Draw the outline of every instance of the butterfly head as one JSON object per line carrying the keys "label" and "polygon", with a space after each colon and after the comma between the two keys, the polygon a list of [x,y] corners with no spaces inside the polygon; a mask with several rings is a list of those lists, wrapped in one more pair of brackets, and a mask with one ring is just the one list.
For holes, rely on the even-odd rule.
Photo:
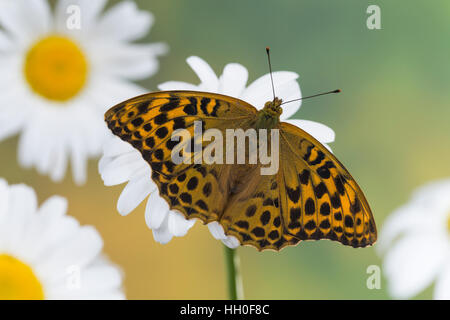
{"label": "butterfly head", "polygon": [[271,129],[275,127],[279,123],[280,119],[279,118],[282,113],[282,107],[281,109],[282,100],[276,97],[275,97],[273,101],[269,101],[265,103],[264,108],[258,112],[257,120],[256,122],[256,126],[259,130],[261,128],[267,129]]}

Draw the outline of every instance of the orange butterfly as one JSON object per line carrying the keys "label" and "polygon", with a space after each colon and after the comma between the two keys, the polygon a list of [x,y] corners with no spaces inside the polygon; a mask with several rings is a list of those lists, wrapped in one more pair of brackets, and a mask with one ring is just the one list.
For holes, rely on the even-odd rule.
{"label": "orange butterfly", "polygon": [[[181,212],[188,219],[197,218],[206,223],[217,221],[223,226],[226,235],[235,236],[242,245],[253,245],[259,250],[270,249],[279,250],[288,245],[294,245],[303,240],[331,239],[355,247],[363,247],[373,244],[377,237],[376,225],[368,204],[360,188],[350,174],[329,150],[309,134],[297,127],[280,121],[282,99],[275,98],[267,102],[261,111],[244,101],[224,95],[191,91],[164,91],[146,94],[130,99],[115,106],[106,112],[105,119],[113,133],[139,150],[152,169],[152,178],[158,186],[160,194],[168,203],[171,209]],[[177,144],[172,138],[176,129],[185,129],[194,136],[195,121],[200,123],[203,130],[216,129],[224,134],[227,129],[279,129],[279,169],[275,174],[261,175],[262,162],[250,164],[210,163],[191,161],[177,163],[173,161],[172,152]],[[201,141],[200,150],[204,150],[210,145],[211,141]],[[184,155],[192,160],[196,154],[191,152]],[[192,140],[191,147],[199,142]],[[246,160],[251,155],[247,151]]]}

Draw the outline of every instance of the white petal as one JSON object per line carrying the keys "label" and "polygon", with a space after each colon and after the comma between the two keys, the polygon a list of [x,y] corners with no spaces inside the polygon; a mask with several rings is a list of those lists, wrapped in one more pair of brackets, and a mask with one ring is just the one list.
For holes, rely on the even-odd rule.
{"label": "white petal", "polygon": [[0,24],[11,34],[24,44],[29,43],[34,38],[41,34],[45,34],[49,31],[50,23],[50,9],[46,0],[15,0],[13,1],[0,1]]}
{"label": "white petal", "polygon": [[130,144],[122,140],[118,137],[117,136],[113,136],[107,140],[104,144],[103,148],[104,156],[109,157],[115,157],[128,152],[135,151],[136,151]]}
{"label": "white petal", "polygon": [[5,52],[10,50],[13,45],[12,41],[11,40],[6,34],[6,33],[1,30],[0,31],[0,51],[4,51]]}
{"label": "white petal", "polygon": [[201,84],[205,91],[212,92],[217,92],[219,84],[219,81],[215,73],[208,63],[202,59],[196,56],[192,56],[187,58],[187,62],[200,79]]}
{"label": "white petal", "polygon": [[160,227],[157,229],[153,229],[153,232],[154,240],[162,244],[167,244],[171,240],[173,236],[169,229],[168,225],[169,215],[166,215],[166,216]]}
{"label": "white petal", "polygon": [[216,221],[212,222],[207,225],[212,235],[215,239],[220,240],[228,247],[233,249],[239,246],[240,244],[239,240],[233,236],[229,236],[225,235],[223,227]]}
{"label": "white petal", "polygon": [[164,220],[168,217],[169,211],[169,206],[165,200],[159,196],[159,191],[155,189],[150,195],[147,202],[145,213],[145,219],[147,226],[151,229],[156,229],[160,228]]}
{"label": "white petal", "polygon": [[107,38],[113,39],[116,41],[132,41],[141,38],[146,35],[154,21],[153,15],[147,11],[139,10],[134,2],[130,1],[124,1],[117,4],[107,11],[100,20],[98,26],[98,33]]}
{"label": "white petal", "polygon": [[426,220],[439,221],[439,223],[447,221],[448,215],[450,208],[450,180],[449,178],[430,182],[419,188],[415,190],[412,196],[411,204],[417,207],[421,207],[423,213],[430,212],[430,217]]}
{"label": "white petal", "polygon": [[31,217],[37,209],[37,200],[36,195],[33,189],[23,184],[10,186],[9,201],[9,209],[8,207],[9,214],[8,231],[10,235],[8,239],[11,244],[20,243],[20,239],[23,235],[23,232]]}
{"label": "white petal", "polygon": [[222,74],[219,80],[220,84],[219,85],[219,91],[220,93],[234,97],[239,97],[244,90],[248,79],[248,72],[246,68],[240,64],[235,63],[231,63],[226,65]]}
{"label": "white petal", "polygon": [[[18,115],[15,111],[12,115],[10,111],[6,113],[7,114],[3,113],[0,115],[0,141],[18,133],[23,126],[25,118],[19,113]],[[0,102],[0,108],[2,104]]]}
{"label": "white petal", "polygon": [[70,152],[71,158],[72,171],[74,182],[78,185],[82,185],[86,182],[87,170],[87,156],[85,146],[79,137],[73,137],[72,139]]}
{"label": "white petal", "polygon": [[87,94],[88,98],[92,103],[101,107],[102,112],[118,103],[135,96],[145,93],[147,90],[131,82],[115,77],[100,75],[96,75],[91,82],[91,88]]}
{"label": "white petal", "polygon": [[120,184],[125,182],[131,179],[138,172],[142,172],[142,174],[146,176],[150,176],[150,168],[147,163],[143,160],[141,155],[137,152],[128,152],[110,161],[102,166],[100,173],[105,185],[110,186]]}
{"label": "white petal", "polygon": [[[100,13],[106,4],[106,0],[98,0],[94,1],[90,0],[78,0],[75,2],[72,0],[59,0],[57,4],[55,9],[55,13],[56,27],[59,32],[68,33],[78,36],[80,34],[88,34],[93,31],[91,29],[97,18]],[[73,13],[67,9],[73,5],[79,6],[80,12],[80,16],[81,22],[80,29],[69,29],[67,25],[68,17]]]}
{"label": "white petal", "polygon": [[101,72],[108,75],[109,74],[116,77],[123,77],[128,79],[137,80],[144,79],[154,74],[158,70],[159,64],[157,57],[160,55],[165,54],[168,50],[168,46],[163,43],[141,44],[118,44],[114,42],[97,44],[95,51],[91,55],[91,59],[95,61],[96,68]]}
{"label": "white petal", "polygon": [[59,300],[68,300],[81,299],[85,300],[90,299],[124,299],[123,293],[120,292],[120,288],[122,281],[122,273],[118,268],[112,265],[101,265],[99,266],[90,266],[81,270],[79,275],[80,279],[79,287],[68,286],[69,278],[74,276],[72,269],[69,269],[65,279],[57,284],[54,284],[46,290],[46,298],[50,300],[56,299]]}
{"label": "white petal", "polygon": [[[41,213],[41,218],[42,230],[36,230],[34,236],[32,233],[28,233],[29,241],[23,240],[24,245],[29,244],[28,247],[33,249],[28,254],[28,259],[35,264],[38,264],[46,260],[49,255],[55,250],[61,246],[61,244],[75,236],[76,236],[80,226],[77,220],[69,216],[63,216],[61,219],[61,212],[47,210]],[[39,242],[35,240],[39,238]]]}
{"label": "white petal", "polygon": [[406,299],[414,296],[431,284],[442,267],[448,252],[447,239],[437,235],[433,235],[411,234],[402,238],[398,242],[393,245],[386,255],[383,266],[383,270],[388,280],[390,294],[395,298]]}
{"label": "white petal", "polygon": [[50,176],[53,181],[57,182],[61,181],[64,177],[67,169],[68,159],[67,147],[64,143],[60,143],[56,148],[54,151],[54,163],[52,167],[51,169],[50,167]]}
{"label": "white petal", "polygon": [[436,221],[436,219],[430,219],[431,216],[427,214],[433,212],[411,204],[407,204],[394,211],[386,220],[381,230],[376,248],[377,252],[381,254],[388,250],[396,238],[407,233],[416,234],[428,234],[432,235],[438,233],[440,221]]}
{"label": "white petal", "polygon": [[35,131],[32,124],[28,124],[23,130],[19,138],[18,152],[18,156],[19,164],[23,167],[27,168],[31,167],[34,161],[35,153],[38,148],[39,144],[39,135],[36,134],[36,129]]}
{"label": "white petal", "polygon": [[103,241],[96,229],[89,226],[85,226],[80,228],[73,237],[63,243],[56,249],[43,261],[36,267],[36,273],[44,275],[47,279],[51,278],[54,281],[65,277],[68,268],[75,266],[81,269],[93,261],[100,253],[103,246]]}
{"label": "white petal", "polygon": [[167,81],[169,82],[165,82],[158,85],[158,89],[163,91],[172,90],[186,90],[197,91],[199,90],[198,86],[188,83],[179,81]]}
{"label": "white petal", "polygon": [[86,291],[95,292],[101,292],[112,289],[119,288],[122,282],[122,275],[120,271],[117,267],[109,265],[104,266],[93,266],[82,272],[81,285]]}
{"label": "white petal", "polygon": [[218,240],[226,240],[227,238],[227,236],[225,235],[223,227],[216,221],[215,221],[208,224],[207,225],[213,237]]}
{"label": "white petal", "polygon": [[57,216],[63,216],[66,214],[68,205],[67,199],[63,197],[59,196],[53,196],[49,198],[39,207],[38,214],[42,215],[43,217],[50,216],[54,217]]}
{"label": "white petal", "polygon": [[335,134],[333,130],[329,127],[323,124],[317,122],[306,120],[290,119],[284,120],[284,121],[300,128],[305,131],[311,135],[316,139],[323,144],[333,142],[335,139]]}
{"label": "white petal", "polygon": [[[273,95],[271,83],[270,74],[266,74],[251,83],[243,93],[241,99],[253,105],[258,109],[262,109],[267,101],[273,101]],[[279,71],[281,72],[273,72],[273,78],[276,96],[285,101],[296,99],[301,97],[300,88],[296,80],[299,75],[293,72]],[[296,113],[300,106],[302,100],[293,102],[283,106],[283,112],[280,118],[283,120],[288,118],[292,115]]]}
{"label": "white petal", "polygon": [[142,175],[136,175],[136,178],[134,178],[126,185],[119,198],[117,205],[117,209],[121,215],[127,215],[137,207],[156,187],[152,181],[150,176]]}
{"label": "white petal", "polygon": [[188,220],[181,213],[173,211],[169,212],[168,226],[169,230],[173,235],[178,237],[185,236],[190,228],[194,225],[195,221],[194,219]]}
{"label": "white petal", "polygon": [[444,269],[438,277],[434,290],[434,294],[433,298],[439,300],[450,300],[450,261],[447,261],[447,262]]}
{"label": "white petal", "polygon": [[237,248],[240,244],[239,240],[236,237],[232,236],[227,236],[227,238],[223,240],[222,239],[223,244],[232,249],[233,249]]}

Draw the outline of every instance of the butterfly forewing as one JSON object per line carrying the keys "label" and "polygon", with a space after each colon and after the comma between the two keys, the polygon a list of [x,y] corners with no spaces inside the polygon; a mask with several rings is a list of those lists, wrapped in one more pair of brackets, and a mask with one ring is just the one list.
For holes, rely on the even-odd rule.
{"label": "butterfly forewing", "polygon": [[[229,188],[228,184],[230,169],[228,165],[207,165],[195,163],[195,153],[187,154],[191,163],[173,163],[171,153],[177,142],[171,141],[172,134],[178,129],[186,129],[194,137],[194,122],[200,120],[203,132],[210,128],[218,129],[222,132],[230,128],[238,128],[243,126],[256,116],[256,109],[244,102],[230,97],[207,93],[176,91],[146,94],[126,101],[110,109],[105,115],[106,122],[113,133],[139,150],[152,169],[152,178],[157,184],[161,195],[169,204],[171,208],[182,212],[187,218],[198,218],[205,222],[218,221],[228,198]],[[208,143],[204,142],[201,149],[204,149]]]}
{"label": "butterfly forewing", "polygon": [[[171,138],[176,129],[186,129],[194,137],[194,121],[200,121],[203,132],[212,128],[220,130],[224,137],[227,129],[248,129],[254,127],[257,109],[243,101],[231,97],[210,93],[187,91],[167,91],[147,94],[126,101],[110,109],[105,115],[106,122],[113,133],[139,150],[152,169],[152,177],[158,186],[161,195],[169,204],[170,208],[181,212],[188,218],[197,218],[206,223],[217,221],[222,225],[226,234],[235,236],[241,243],[254,246],[259,250],[270,249],[279,250],[288,245],[294,245],[303,240],[326,238],[359,248],[373,243],[376,239],[376,228],[368,205],[358,185],[338,160],[320,143],[302,130],[284,122],[277,127],[280,131],[280,162],[278,172],[272,175],[261,175],[260,164],[210,164],[194,161],[198,154],[192,153],[183,154],[191,163],[174,163],[171,157],[172,151],[176,144]],[[210,142],[199,142],[202,152]],[[194,138],[190,145],[198,143]]]}

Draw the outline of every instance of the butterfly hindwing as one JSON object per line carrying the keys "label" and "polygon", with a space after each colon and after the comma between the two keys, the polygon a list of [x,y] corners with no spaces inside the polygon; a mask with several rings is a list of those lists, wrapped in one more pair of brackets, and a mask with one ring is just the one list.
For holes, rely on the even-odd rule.
{"label": "butterfly hindwing", "polygon": [[284,203],[287,209],[283,212],[288,232],[303,240],[328,238],[355,247],[362,247],[373,244],[376,240],[377,236],[375,224],[370,208],[360,188],[350,174],[328,149],[304,131],[287,123],[282,123],[280,141],[282,154],[280,167],[285,183],[281,186],[286,190],[280,190],[281,194],[286,194]]}
{"label": "butterfly hindwing", "polygon": [[288,245],[296,245],[300,240],[287,232],[283,219],[280,194],[279,179],[279,175],[259,175],[260,166],[254,166],[245,178],[246,183],[241,191],[233,195],[230,198],[221,220],[223,226],[226,234],[232,235],[239,239],[240,243],[254,246],[259,250],[263,250],[267,249],[278,250]]}

